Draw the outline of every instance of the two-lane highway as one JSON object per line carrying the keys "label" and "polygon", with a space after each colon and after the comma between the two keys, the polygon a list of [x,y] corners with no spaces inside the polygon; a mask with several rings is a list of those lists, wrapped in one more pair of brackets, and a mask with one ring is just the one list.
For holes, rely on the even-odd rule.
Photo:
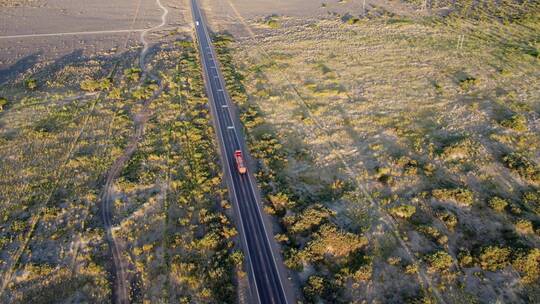
{"label": "two-lane highway", "polygon": [[237,169],[234,154],[235,150],[242,150],[243,154],[247,156],[243,143],[240,139],[241,133],[238,129],[238,123],[233,115],[232,104],[226,90],[218,62],[210,38],[206,24],[196,0],[191,0],[192,12],[207,92],[216,130],[222,158],[225,176],[228,183],[229,192],[239,219],[239,228],[249,270],[250,284],[254,301],[261,303],[292,303],[284,287],[288,283],[278,265],[272,247],[273,238],[267,232],[264,222],[263,215],[260,209],[256,186],[249,172],[245,174],[240,174]]}

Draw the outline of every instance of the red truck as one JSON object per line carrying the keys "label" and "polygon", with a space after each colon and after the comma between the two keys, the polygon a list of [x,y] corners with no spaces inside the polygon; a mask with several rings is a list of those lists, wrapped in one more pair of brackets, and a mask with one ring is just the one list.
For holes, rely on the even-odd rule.
{"label": "red truck", "polygon": [[247,171],[247,169],[244,163],[244,161],[241,150],[236,150],[234,154],[238,170],[240,174],[245,174]]}

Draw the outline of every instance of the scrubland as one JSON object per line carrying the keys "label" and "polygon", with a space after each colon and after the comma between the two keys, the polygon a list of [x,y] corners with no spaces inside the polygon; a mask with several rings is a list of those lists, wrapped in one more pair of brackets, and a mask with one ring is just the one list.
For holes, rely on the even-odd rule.
{"label": "scrubland", "polygon": [[279,230],[275,237],[282,245],[286,265],[297,281],[306,302],[451,303],[481,303],[494,302],[531,303],[540,301],[540,154],[539,117],[540,113],[539,10],[535,3],[523,11],[516,3],[495,11],[487,9],[454,10],[453,14],[405,17],[374,7],[364,15],[333,15],[323,18],[301,18],[277,16],[246,21],[254,36],[236,39],[220,34],[215,39],[232,97],[238,105],[253,156],[257,158],[257,177],[264,194],[267,213],[273,216]]}
{"label": "scrubland", "polygon": [[[237,233],[225,212],[229,205],[221,177],[195,44],[187,38],[173,42],[160,44],[147,58],[149,69],[146,74],[137,66],[139,59],[137,49],[131,49],[120,56],[100,55],[80,59],[61,66],[47,66],[40,70],[27,73],[2,87],[2,111],[0,115],[0,199],[2,203],[0,234],[1,302],[12,303],[84,302],[101,303],[111,302],[113,297],[115,269],[111,259],[111,250],[104,227],[104,216],[111,214],[112,231],[128,273],[130,300],[135,302],[230,303],[236,299],[235,277],[242,265],[242,254],[234,249],[233,240]],[[110,185],[105,183],[115,164],[123,164]],[[104,204],[104,191],[111,195],[112,203]],[[126,152],[133,141],[136,148],[132,154]],[[143,126],[141,134],[135,133],[139,126]],[[125,163],[117,161],[127,156]]]}

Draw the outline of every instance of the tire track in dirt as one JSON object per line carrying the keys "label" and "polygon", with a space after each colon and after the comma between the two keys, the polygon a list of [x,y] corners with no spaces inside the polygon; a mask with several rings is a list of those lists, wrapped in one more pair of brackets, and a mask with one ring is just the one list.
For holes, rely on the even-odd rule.
{"label": "tire track in dirt", "polygon": [[149,106],[153,100],[159,96],[163,90],[163,86],[158,77],[149,73],[146,67],[145,60],[149,48],[149,44],[145,37],[150,32],[157,30],[165,25],[167,20],[167,16],[169,12],[167,8],[163,6],[160,0],[156,0],[156,4],[162,9],[161,23],[153,27],[143,31],[140,36],[140,40],[143,45],[139,58],[139,64],[143,73],[140,84],[143,84],[147,77],[158,82],[159,88],[152,96],[144,101],[142,109],[134,116],[135,127],[135,131],[129,141],[128,145],[123,152],[114,162],[107,174],[105,184],[100,197],[102,204],[102,218],[113,260],[113,271],[114,275],[113,292],[113,301],[119,304],[130,303],[130,277],[127,273],[127,269],[131,267],[122,254],[124,246],[114,237],[113,214],[112,205],[114,193],[113,187],[116,179],[137,148],[144,135],[144,129],[150,115]]}

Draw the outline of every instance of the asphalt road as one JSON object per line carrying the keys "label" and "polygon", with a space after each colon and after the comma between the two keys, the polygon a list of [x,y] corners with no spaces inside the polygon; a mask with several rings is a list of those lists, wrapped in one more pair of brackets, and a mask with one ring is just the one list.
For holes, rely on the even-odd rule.
{"label": "asphalt road", "polygon": [[222,160],[224,164],[225,178],[228,184],[229,192],[239,218],[240,231],[247,263],[252,295],[259,303],[293,303],[285,290],[284,285],[288,283],[283,273],[278,266],[271,242],[273,238],[268,234],[265,226],[255,183],[251,173],[240,174],[237,169],[234,154],[234,150],[242,150],[244,156],[247,157],[247,152],[241,139],[242,133],[238,128],[239,124],[234,114],[232,104],[225,87],[224,82],[204,19],[196,0],[191,0],[192,11],[206,86],[221,152]]}

